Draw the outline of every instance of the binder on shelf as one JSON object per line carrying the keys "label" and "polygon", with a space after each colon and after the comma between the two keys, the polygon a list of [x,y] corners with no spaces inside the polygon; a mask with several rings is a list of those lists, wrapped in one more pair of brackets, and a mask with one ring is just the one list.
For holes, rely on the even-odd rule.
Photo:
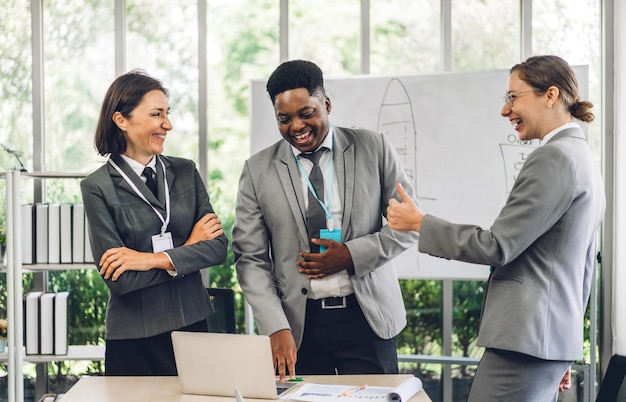
{"label": "binder on shelf", "polygon": [[24,323],[25,329],[24,333],[25,339],[24,338],[25,351],[27,355],[35,354],[39,354],[39,298],[43,292],[39,291],[34,291],[27,293],[24,297]]}
{"label": "binder on shelf", "polygon": [[68,325],[67,321],[68,301],[69,292],[66,291],[62,292],[58,292],[54,300],[54,355],[67,355],[68,351]]}
{"label": "binder on shelf", "polygon": [[39,323],[40,335],[39,339],[40,339],[39,345],[40,347],[39,354],[44,355],[52,355],[54,352],[54,321],[55,293],[43,293],[39,298],[39,308],[40,312],[39,315],[40,319]]}
{"label": "binder on shelf", "polygon": [[66,203],[60,204],[60,263],[72,263],[72,204]]}
{"label": "binder on shelf", "polygon": [[84,263],[85,261],[84,249],[85,245],[85,221],[84,208],[83,204],[73,204],[72,209],[72,261],[75,263]]}
{"label": "binder on shelf", "polygon": [[34,225],[36,258],[35,262],[39,264],[44,264],[48,262],[48,204],[42,203],[36,203],[35,206]]}
{"label": "binder on shelf", "polygon": [[22,232],[22,264],[33,264],[33,204],[25,204],[21,206],[21,214],[22,224],[21,228]]}
{"label": "binder on shelf", "polygon": [[52,264],[61,262],[60,257],[60,204],[56,203],[52,203],[48,205],[48,263]]}

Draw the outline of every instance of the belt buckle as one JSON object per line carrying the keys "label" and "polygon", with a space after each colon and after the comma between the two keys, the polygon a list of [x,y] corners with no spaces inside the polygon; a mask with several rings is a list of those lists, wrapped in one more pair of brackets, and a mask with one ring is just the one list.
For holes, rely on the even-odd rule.
{"label": "belt buckle", "polygon": [[321,303],[321,308],[324,309],[345,309],[347,306],[347,300],[345,296],[343,296],[342,298],[341,296],[342,302],[343,303],[336,305],[326,305],[326,298],[322,298]]}

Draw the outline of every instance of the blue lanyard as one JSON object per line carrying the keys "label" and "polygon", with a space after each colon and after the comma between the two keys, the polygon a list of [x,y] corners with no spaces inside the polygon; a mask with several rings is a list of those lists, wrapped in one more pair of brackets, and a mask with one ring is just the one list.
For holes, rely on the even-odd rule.
{"label": "blue lanyard", "polygon": [[307,186],[318,202],[323,209],[327,217],[327,225],[329,231],[333,231],[333,218],[329,208],[331,207],[332,203],[333,177],[333,148],[334,136],[331,136],[331,142],[329,162],[327,185],[328,202],[327,206],[322,200],[320,200],[309,178],[308,174],[297,157],[294,155],[296,162],[302,173],[306,181]]}

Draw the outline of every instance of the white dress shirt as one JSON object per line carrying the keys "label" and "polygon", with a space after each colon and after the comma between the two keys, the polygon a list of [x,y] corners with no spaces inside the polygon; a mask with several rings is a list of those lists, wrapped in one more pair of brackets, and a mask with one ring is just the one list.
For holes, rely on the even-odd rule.
{"label": "white dress shirt", "polygon": [[[354,290],[348,274],[345,270],[340,272],[320,279],[312,279],[310,285],[310,290],[306,296],[311,299],[319,299],[329,297],[346,296],[352,294]],[[334,228],[341,229],[342,219],[342,203],[341,196],[343,195],[340,191],[336,174],[336,169],[333,170],[332,202],[329,209],[332,215]],[[322,172],[325,184],[325,189],[327,189],[327,182],[329,174],[330,151],[326,151],[322,155],[318,164]],[[301,152],[296,148],[292,146],[292,150],[295,157],[299,160],[305,171],[309,174],[313,166],[313,162],[303,157],[298,157]],[[332,148],[334,131],[331,124],[329,128],[329,133],[319,147]],[[301,179],[302,191],[304,195],[305,208],[308,208],[308,197],[307,195],[309,191],[306,178],[301,174]],[[325,204],[328,208],[328,199],[329,195],[325,190],[324,199]]]}

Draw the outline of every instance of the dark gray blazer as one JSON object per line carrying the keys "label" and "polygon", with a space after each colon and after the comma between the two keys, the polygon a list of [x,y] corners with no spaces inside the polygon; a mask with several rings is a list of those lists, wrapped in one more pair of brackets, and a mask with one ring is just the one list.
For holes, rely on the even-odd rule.
{"label": "dark gray blazer", "polygon": [[[299,169],[289,143],[282,139],[274,145],[253,155],[244,165],[240,180],[233,237],[233,251],[235,255],[237,275],[245,296],[252,308],[260,334],[269,335],[281,329],[291,329],[298,347],[303,335],[307,295],[311,281],[298,271],[296,264],[300,252],[309,250],[304,199]],[[396,195],[395,186],[400,181],[411,195],[414,190],[398,161],[391,143],[381,134],[366,130],[354,130],[335,127],[333,162],[338,181],[342,206],[342,240],[349,250],[355,267],[355,275],[350,277],[360,306],[373,331],[381,338],[388,339],[398,334],[406,324],[406,315],[396,272],[391,260],[417,241],[417,234],[395,232],[383,223],[388,200]]]}
{"label": "dark gray blazer", "polygon": [[595,264],[597,231],[605,210],[605,197],[601,175],[584,135],[579,128],[569,128],[560,132],[530,155],[522,168],[506,203],[490,230],[484,230],[474,225],[453,224],[430,215],[425,216],[420,233],[419,250],[437,256],[495,267],[488,284],[477,342],[479,346],[514,351],[544,359],[569,361],[580,359],[583,353],[583,319],[590,291]]}
{"label": "dark gray blazer", "polygon": [[[148,337],[183,327],[204,319],[210,315],[213,310],[200,276],[199,270],[225,262],[228,239],[223,235],[213,240],[199,242],[189,246],[182,246],[189,236],[195,223],[204,215],[213,212],[206,189],[193,162],[182,158],[159,156],[165,166],[171,201],[171,218],[167,230],[172,233],[174,248],[167,251],[176,268],[178,275],[174,277],[164,270],[156,269],[143,272],[135,271],[124,272],[115,282],[109,279],[105,281],[110,291],[106,320],[106,339],[127,339]],[[160,232],[161,222],[150,206],[142,200],[108,162],[91,174],[81,182],[82,197],[89,225],[89,233],[95,264],[107,249],[124,246],[137,251],[152,252],[151,237]],[[152,193],[139,177],[121,157],[111,157],[161,214],[165,217],[165,207]],[[159,198],[164,200],[163,173],[157,161],[157,182]]]}

